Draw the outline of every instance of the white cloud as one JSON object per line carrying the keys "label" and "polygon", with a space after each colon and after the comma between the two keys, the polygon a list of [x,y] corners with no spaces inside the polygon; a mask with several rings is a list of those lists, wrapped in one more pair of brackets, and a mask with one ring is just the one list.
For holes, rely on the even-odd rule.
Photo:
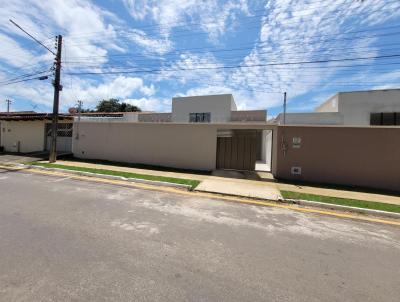
{"label": "white cloud", "polygon": [[42,61],[45,57],[39,57],[33,53],[28,50],[24,49],[18,42],[8,36],[0,33],[0,45],[1,43],[0,52],[0,59],[7,63],[9,65],[16,67],[22,67],[26,65],[30,62],[38,61]]}
{"label": "white cloud", "polygon": [[182,27],[195,23],[197,28],[201,28],[205,32],[209,33],[210,37],[214,39],[223,34],[227,28],[228,21],[234,19],[238,12],[248,14],[248,8],[247,1],[243,0],[228,0],[225,4],[221,5],[220,1],[216,0],[203,1],[193,0],[122,0],[127,9],[133,18],[137,20],[143,20],[146,18],[152,18],[159,26],[159,32],[165,36],[168,36],[173,28]]}
{"label": "white cloud", "polygon": [[[362,23],[369,26],[384,22],[389,19],[399,15],[399,11],[395,11],[393,7],[380,2],[372,3],[349,3],[345,1],[330,2],[329,5],[310,5],[305,2],[290,0],[279,0],[266,3],[266,15],[263,19],[260,34],[260,42],[243,61],[244,65],[266,64],[279,62],[312,61],[318,59],[327,59],[349,57],[373,56],[378,54],[378,50],[372,46],[377,39],[349,39],[350,35],[341,35],[348,30],[349,21],[352,25]],[[319,91],[325,86],[321,83],[334,82],[336,76],[343,77],[343,68],[336,67],[341,63],[324,64],[327,68],[308,68],[322,65],[261,66],[254,68],[241,68],[233,72],[232,78],[243,86],[252,87],[263,87],[268,90],[285,91],[289,92],[292,100],[301,95],[311,91]],[[263,102],[271,106],[279,103],[280,96],[276,95],[267,102]],[[304,104],[303,109],[310,109],[310,103],[314,104],[313,99]],[[341,81],[351,83],[350,76]],[[363,18],[370,13],[375,17]],[[374,61],[360,61],[365,64]],[[344,53],[342,49],[351,49]],[[353,81],[357,78],[353,75]]]}
{"label": "white cloud", "polygon": [[[143,98],[136,98],[138,99],[133,98],[123,99],[122,101],[139,107],[142,111],[164,111],[165,107],[166,100],[160,99],[155,97],[151,98],[141,97]],[[170,107],[169,110],[170,112]]]}
{"label": "white cloud", "polygon": [[161,54],[161,55],[166,53],[170,51],[172,48],[172,42],[168,39],[164,38],[160,39],[155,39],[149,38],[147,34],[144,31],[132,29],[129,33],[128,37],[134,42],[145,49],[147,51],[151,53]]}
{"label": "white cloud", "polygon": [[155,93],[155,89],[153,85],[148,86],[144,85],[142,78],[119,76],[112,79],[113,80],[107,79],[105,82],[98,84],[91,81],[74,78],[72,86],[68,86],[68,82],[66,83],[62,98],[65,106],[72,105],[78,100],[82,100],[85,104],[85,106],[92,106],[102,99],[114,98],[125,99],[131,96],[132,94],[137,93],[149,96]]}

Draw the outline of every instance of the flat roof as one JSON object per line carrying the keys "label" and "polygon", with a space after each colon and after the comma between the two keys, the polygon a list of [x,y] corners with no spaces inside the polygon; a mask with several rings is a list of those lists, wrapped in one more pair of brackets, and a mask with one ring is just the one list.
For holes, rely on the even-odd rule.
{"label": "flat roof", "polygon": [[203,95],[186,96],[177,96],[172,98],[172,99],[189,98],[193,98],[210,97],[227,96],[231,96],[233,99],[233,95],[231,93],[227,93],[225,94],[219,94]]}
{"label": "flat roof", "polygon": [[[54,114],[50,113],[22,113],[12,112],[14,113],[0,114],[0,120],[9,121],[26,121],[45,120],[51,120]],[[66,119],[70,120],[74,119],[72,118],[74,117],[68,114],[59,114],[59,119],[62,120]]]}

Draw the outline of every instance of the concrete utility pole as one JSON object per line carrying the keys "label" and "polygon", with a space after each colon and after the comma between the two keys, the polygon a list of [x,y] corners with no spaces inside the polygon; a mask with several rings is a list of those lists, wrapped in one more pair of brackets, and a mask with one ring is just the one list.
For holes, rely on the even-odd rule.
{"label": "concrete utility pole", "polygon": [[7,113],[11,112],[10,111],[10,106],[12,102],[10,99],[6,99],[7,107]]}
{"label": "concrete utility pole", "polygon": [[61,65],[62,43],[62,36],[58,34],[57,41],[57,51],[55,59],[55,78],[53,83],[54,89],[53,109],[52,120],[52,128],[51,147],[50,151],[49,162],[52,163],[56,161],[57,157],[57,136],[58,124],[59,102],[59,94],[62,89],[62,87],[60,83],[61,79]]}
{"label": "concrete utility pole", "polygon": [[283,108],[284,106],[283,111],[284,109],[283,116],[283,125],[287,124],[286,123],[286,104],[287,100],[286,96],[286,92],[284,92],[284,104]]}
{"label": "concrete utility pole", "polygon": [[[18,28],[30,37],[34,41],[42,46],[55,56],[54,68],[55,74],[55,78],[53,82],[54,90],[53,110],[52,121],[52,133],[51,148],[50,153],[49,162],[55,162],[57,157],[56,147],[57,143],[57,132],[59,104],[59,93],[62,89],[61,80],[61,65],[62,43],[62,36],[58,35],[56,38],[56,43],[57,51],[56,53],[37,39],[15,22],[10,19],[9,21]],[[43,76],[38,79],[43,80],[47,79],[47,76]]]}

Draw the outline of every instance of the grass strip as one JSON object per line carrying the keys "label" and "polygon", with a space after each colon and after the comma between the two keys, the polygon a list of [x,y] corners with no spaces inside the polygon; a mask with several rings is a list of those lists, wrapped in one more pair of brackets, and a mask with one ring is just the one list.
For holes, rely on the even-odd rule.
{"label": "grass strip", "polygon": [[318,195],[288,191],[283,191],[280,192],[284,198],[291,199],[298,199],[311,201],[315,201],[324,203],[355,207],[360,208],[370,209],[391,212],[400,213],[400,205],[390,204],[386,203],[376,202],[361,200],[342,198],[333,197]]}
{"label": "grass strip", "polygon": [[194,180],[175,178],[171,177],[142,174],[133,173],[121,171],[116,171],[104,169],[89,168],[85,167],[72,166],[56,164],[37,162],[33,162],[29,165],[39,166],[49,168],[56,168],[75,171],[86,172],[115,176],[120,176],[120,177],[141,179],[154,181],[158,181],[171,183],[189,185],[191,190],[197,187],[200,181]]}

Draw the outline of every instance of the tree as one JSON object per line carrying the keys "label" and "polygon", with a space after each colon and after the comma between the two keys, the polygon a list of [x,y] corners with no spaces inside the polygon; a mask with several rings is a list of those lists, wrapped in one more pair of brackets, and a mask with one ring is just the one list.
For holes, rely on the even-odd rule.
{"label": "tree", "polygon": [[118,99],[110,98],[112,99],[104,100],[100,101],[96,107],[96,111],[99,112],[139,112],[142,110],[138,107],[127,103],[122,102],[121,104]]}

